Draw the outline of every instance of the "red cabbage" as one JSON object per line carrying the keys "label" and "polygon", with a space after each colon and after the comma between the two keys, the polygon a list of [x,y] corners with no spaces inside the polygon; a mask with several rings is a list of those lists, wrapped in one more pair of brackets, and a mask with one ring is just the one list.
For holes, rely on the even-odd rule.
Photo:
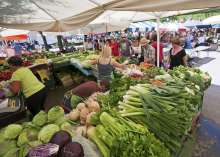
{"label": "red cabbage", "polygon": [[82,145],[77,142],[70,142],[67,144],[62,148],[60,154],[59,152],[59,157],[84,157],[84,151]]}
{"label": "red cabbage", "polygon": [[62,130],[58,132],[53,135],[50,141],[50,143],[53,143],[59,145],[60,150],[62,148],[63,148],[64,145],[70,142],[71,142],[71,135],[66,131]]}
{"label": "red cabbage", "polygon": [[59,145],[48,143],[49,144],[44,144],[34,148],[33,149],[29,151],[28,156],[29,157],[51,157],[57,154],[59,149]]}

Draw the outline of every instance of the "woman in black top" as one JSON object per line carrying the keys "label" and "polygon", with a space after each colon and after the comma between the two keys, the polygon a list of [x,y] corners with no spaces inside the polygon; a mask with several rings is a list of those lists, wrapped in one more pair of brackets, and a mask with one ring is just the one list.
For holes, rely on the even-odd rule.
{"label": "woman in black top", "polygon": [[185,50],[184,51],[183,47],[179,46],[181,45],[181,42],[179,38],[178,37],[174,37],[171,41],[172,43],[172,47],[170,51],[169,61],[170,65],[170,69],[174,69],[173,68],[181,65],[183,66],[187,66],[187,56]]}

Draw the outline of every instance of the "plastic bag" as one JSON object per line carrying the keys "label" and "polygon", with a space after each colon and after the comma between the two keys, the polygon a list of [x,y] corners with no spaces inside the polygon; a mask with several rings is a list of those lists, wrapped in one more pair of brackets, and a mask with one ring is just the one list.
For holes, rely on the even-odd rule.
{"label": "plastic bag", "polygon": [[90,141],[84,137],[80,135],[75,136],[72,140],[73,142],[77,142],[81,144],[84,150],[84,157],[102,157],[102,156],[95,144],[94,144]]}

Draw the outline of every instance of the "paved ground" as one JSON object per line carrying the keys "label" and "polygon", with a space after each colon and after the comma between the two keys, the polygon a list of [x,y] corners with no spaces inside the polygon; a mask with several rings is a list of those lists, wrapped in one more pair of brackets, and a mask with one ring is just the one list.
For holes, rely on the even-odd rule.
{"label": "paved ground", "polygon": [[201,52],[199,56],[199,58],[196,58],[197,66],[204,71],[207,71],[212,77],[212,84],[209,89],[206,90],[204,98],[204,101],[202,113],[203,116],[201,117],[197,131],[195,135],[195,143],[193,146],[194,148],[193,157],[219,157],[220,155],[220,66],[219,68],[220,62],[220,52]]}

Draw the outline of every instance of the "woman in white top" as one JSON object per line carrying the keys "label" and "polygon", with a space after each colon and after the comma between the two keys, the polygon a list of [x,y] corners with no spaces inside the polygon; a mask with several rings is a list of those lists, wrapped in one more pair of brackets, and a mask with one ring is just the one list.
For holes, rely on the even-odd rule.
{"label": "woman in white top", "polygon": [[135,38],[132,43],[132,54],[136,56],[136,57],[140,57],[141,55],[141,47],[140,42],[138,38]]}

